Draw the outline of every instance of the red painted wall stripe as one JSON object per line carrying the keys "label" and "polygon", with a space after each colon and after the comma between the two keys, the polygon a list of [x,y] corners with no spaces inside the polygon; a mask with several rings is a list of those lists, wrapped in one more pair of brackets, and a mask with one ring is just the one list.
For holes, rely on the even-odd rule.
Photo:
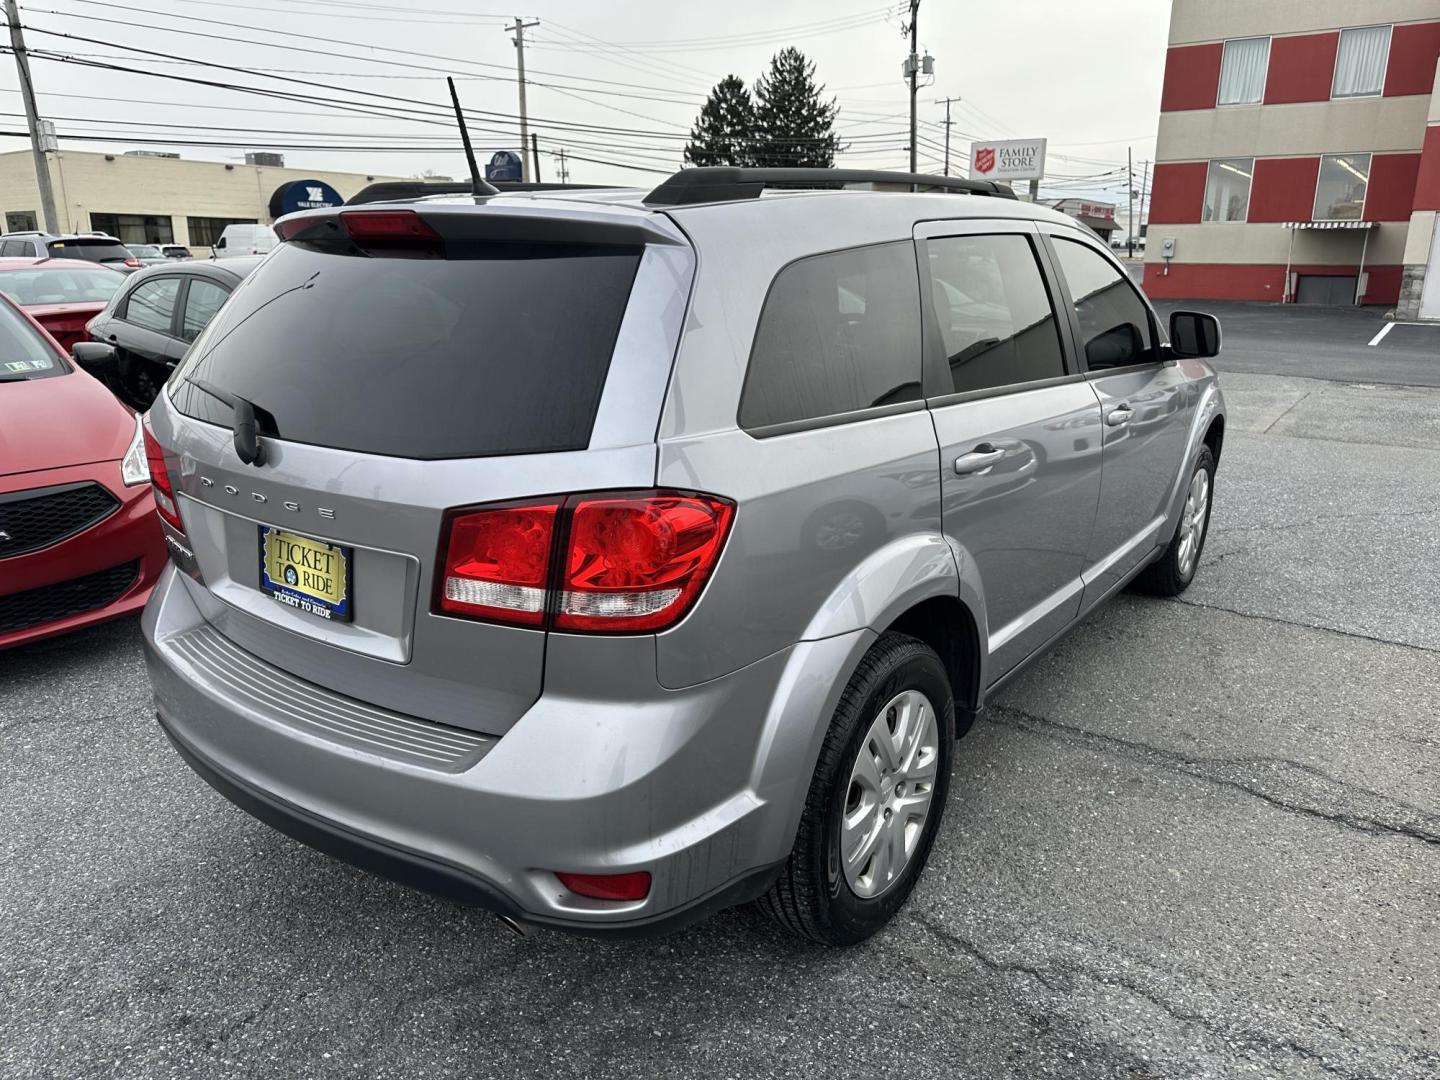
{"label": "red painted wall stripe", "polygon": [[[1285,268],[1284,263],[1247,265],[1229,264],[1193,264],[1173,263],[1167,276],[1163,264],[1146,263],[1144,290],[1153,299],[1240,300],[1281,302],[1284,290]],[[1366,266],[1369,275],[1368,290],[1362,301],[1371,304],[1391,304],[1398,301],[1403,270],[1399,265]],[[1358,247],[1357,262],[1348,266],[1295,265],[1291,270],[1301,275],[1354,276],[1358,269]]]}
{"label": "red painted wall stripe", "polygon": [[1223,49],[1221,42],[1200,45],[1171,47],[1167,52],[1161,102],[1161,112],[1215,108],[1216,104]]}
{"label": "red painted wall stripe", "polygon": [[1272,38],[1264,102],[1270,104],[1322,101],[1330,99],[1339,38],[1339,31],[1287,37]]}
{"label": "red painted wall stripe", "polygon": [[1276,222],[1309,220],[1312,215],[1319,168],[1319,156],[1296,158],[1262,158],[1255,161],[1248,218],[1250,222]]}
{"label": "red painted wall stripe", "polygon": [[1153,224],[1175,224],[1198,223],[1202,220],[1204,195],[1209,162],[1186,162],[1182,163],[1160,163],[1155,166],[1149,220]]}
{"label": "red painted wall stripe", "polygon": [[1440,210],[1440,125],[1428,127],[1422,153],[1422,158],[1416,181],[1413,209],[1418,210]]}
{"label": "red painted wall stripe", "polygon": [[1440,22],[1396,25],[1392,32],[1391,46],[1384,91],[1384,96],[1430,95],[1434,87],[1437,60],[1440,60]]}
{"label": "red painted wall stripe", "polygon": [[1365,206],[1365,219],[1377,221],[1409,221],[1414,202],[1416,185],[1421,162],[1421,154],[1377,154],[1372,157],[1372,162]]}

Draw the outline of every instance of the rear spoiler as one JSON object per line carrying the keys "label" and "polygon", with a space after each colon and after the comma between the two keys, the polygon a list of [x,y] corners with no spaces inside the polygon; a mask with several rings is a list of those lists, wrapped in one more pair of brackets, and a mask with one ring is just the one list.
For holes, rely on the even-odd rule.
{"label": "rear spoiler", "polygon": [[[346,202],[347,206],[415,199],[438,195],[473,194],[470,182],[434,181],[391,181],[373,183],[362,189]],[[515,192],[581,190],[602,190],[610,185],[563,184],[555,183],[491,181],[492,185],[502,193]]]}

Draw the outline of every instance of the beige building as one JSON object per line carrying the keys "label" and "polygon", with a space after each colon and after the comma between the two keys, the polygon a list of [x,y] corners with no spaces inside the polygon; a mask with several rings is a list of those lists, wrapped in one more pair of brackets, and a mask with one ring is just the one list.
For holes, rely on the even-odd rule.
{"label": "beige building", "polygon": [[1440,317],[1440,247],[1433,239],[1440,194],[1440,0],[1174,0],[1157,144],[1144,285],[1152,296],[1395,306],[1403,318]]}
{"label": "beige building", "polygon": [[[228,223],[270,223],[271,198],[282,185],[299,180],[321,181],[347,199],[371,182],[404,179],[393,175],[315,171],[284,167],[205,161],[156,156],[59,150],[46,153],[61,232],[102,231],[130,243],[178,243],[203,257]],[[0,213],[6,233],[44,228],[31,151],[27,149],[0,153]]]}

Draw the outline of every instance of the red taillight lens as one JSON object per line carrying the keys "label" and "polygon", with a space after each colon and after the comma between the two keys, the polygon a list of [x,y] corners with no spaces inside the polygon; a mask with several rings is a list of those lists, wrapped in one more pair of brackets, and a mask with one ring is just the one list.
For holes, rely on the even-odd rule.
{"label": "red taillight lens", "polygon": [[556,876],[568,890],[578,895],[594,899],[614,901],[635,901],[644,899],[648,895],[651,885],[651,875],[647,870],[627,873],[601,875],[557,872]]}
{"label": "red taillight lens", "polygon": [[556,519],[560,506],[558,502],[491,508],[455,516],[450,520],[439,599],[440,610],[449,613],[533,625],[544,623],[547,581]]}
{"label": "red taillight lens", "polygon": [[655,632],[674,624],[688,611],[719,559],[734,511],[734,503],[716,496],[662,492],[574,496],[523,505],[501,505],[456,513],[449,519],[435,606],[443,613],[572,631],[593,632]]}
{"label": "red taillight lens", "polygon": [[137,258],[132,257],[124,259],[124,265],[137,268],[142,266],[142,264]]}
{"label": "red taillight lens", "polygon": [[554,621],[556,629],[630,631],[658,629],[676,622],[703,586],[721,551],[734,504],[709,496],[656,494],[599,498],[575,497],[568,505],[571,517],[561,595]]}
{"label": "red taillight lens", "polygon": [[145,452],[151,479],[153,494],[159,516],[175,529],[183,533],[183,525],[179,516],[173,488],[165,464],[164,452],[147,425],[142,425]]}

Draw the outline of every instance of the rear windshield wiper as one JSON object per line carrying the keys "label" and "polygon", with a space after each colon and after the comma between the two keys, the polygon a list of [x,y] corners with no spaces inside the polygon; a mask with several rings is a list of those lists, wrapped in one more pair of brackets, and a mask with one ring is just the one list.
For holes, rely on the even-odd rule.
{"label": "rear windshield wiper", "polygon": [[244,397],[222,389],[207,381],[186,376],[185,380],[210,396],[229,406],[233,411],[232,426],[236,453],[243,463],[257,466],[263,464],[264,452],[259,440],[261,418],[266,421],[267,434],[277,437],[273,416]]}

